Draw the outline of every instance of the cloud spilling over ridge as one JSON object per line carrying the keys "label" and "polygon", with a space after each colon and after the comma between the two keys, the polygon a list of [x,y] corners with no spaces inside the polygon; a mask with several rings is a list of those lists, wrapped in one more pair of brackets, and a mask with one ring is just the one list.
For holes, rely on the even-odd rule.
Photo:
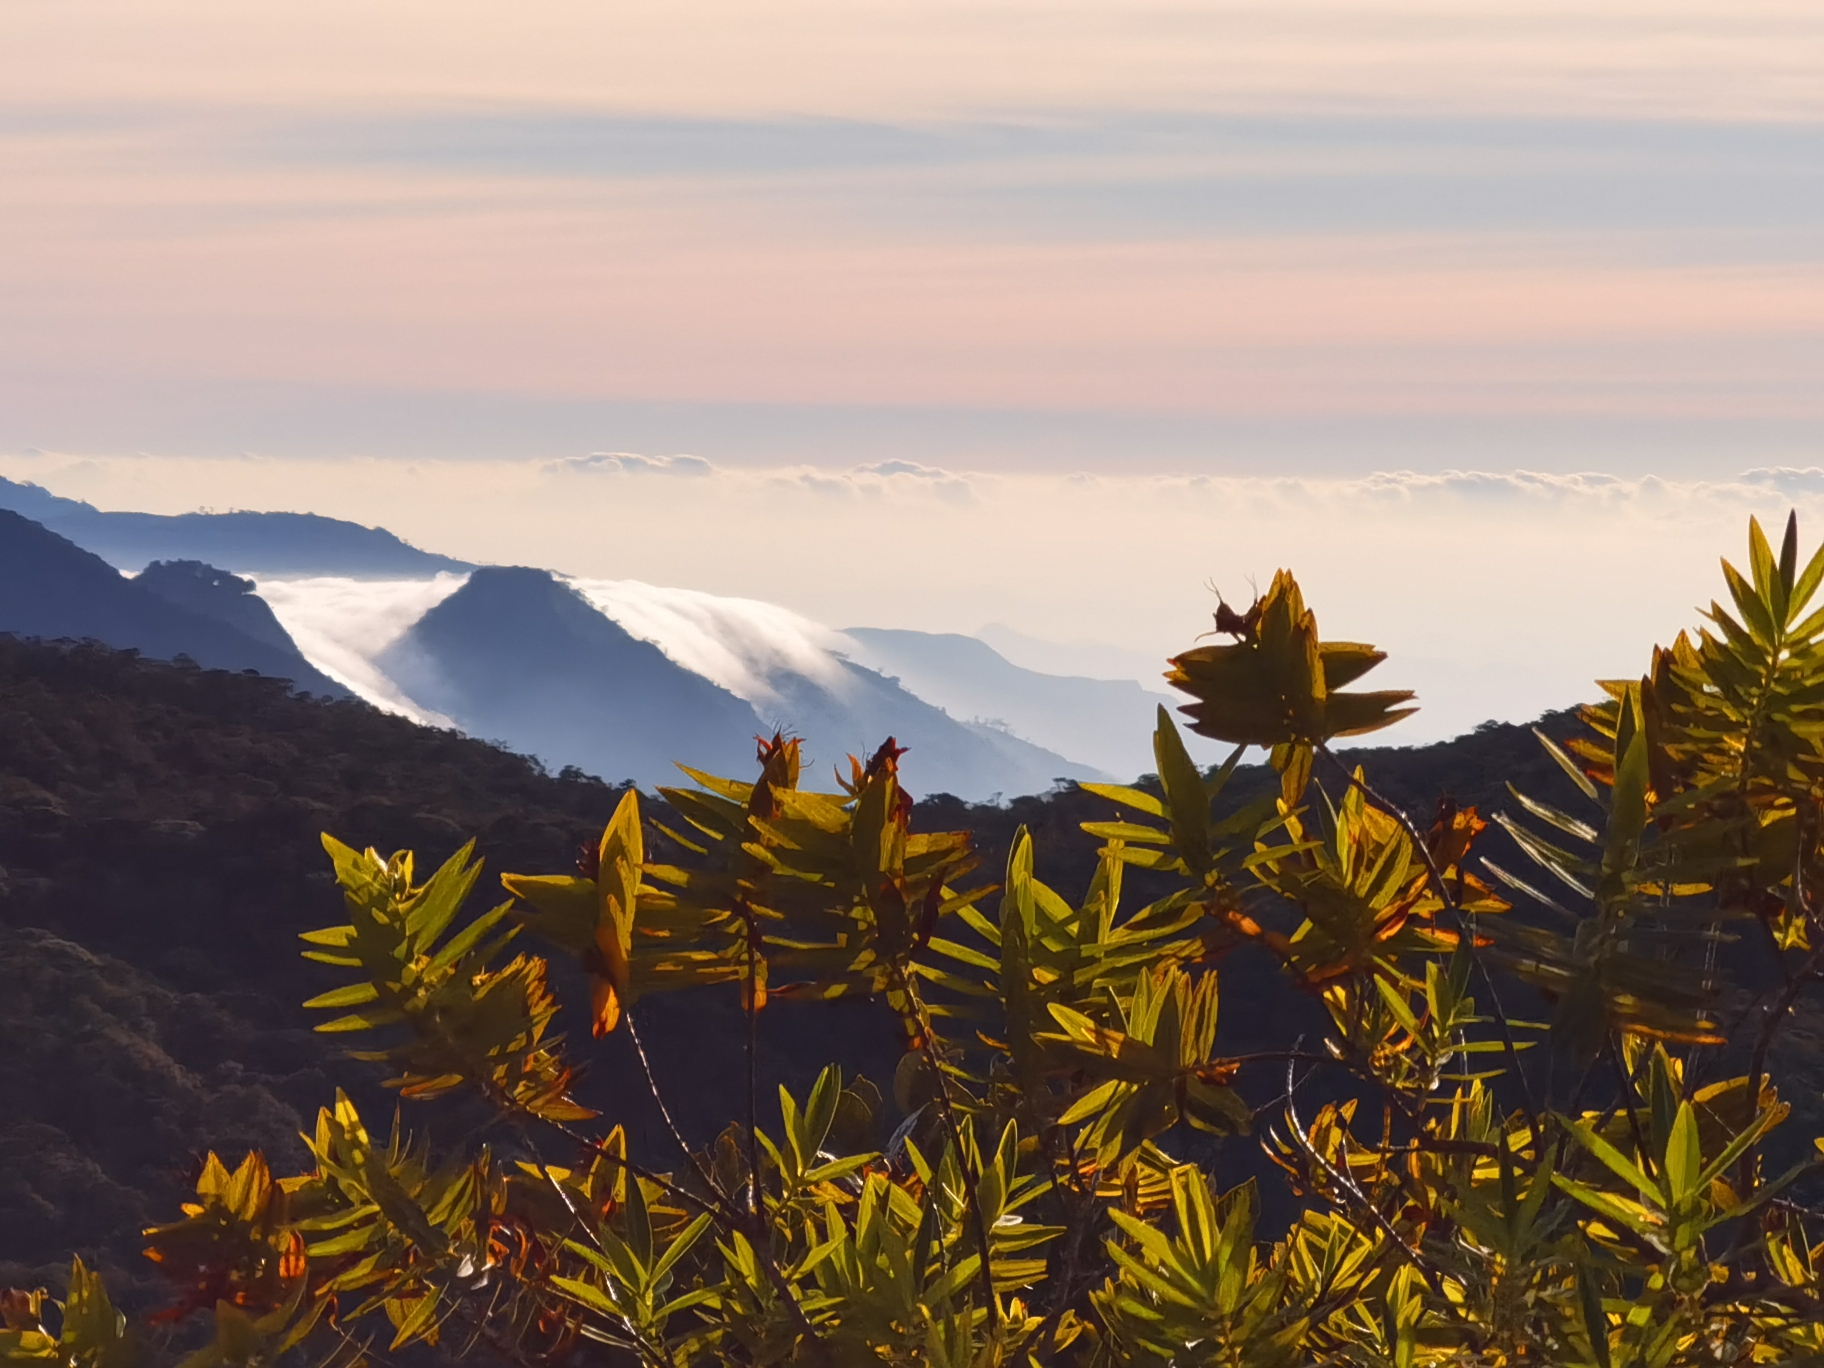
{"label": "cloud spilling over ridge", "polygon": [[663,587],[632,580],[614,581],[575,579],[572,584],[592,604],[634,636],[658,646],[674,662],[705,677],[756,706],[762,714],[782,701],[773,684],[781,675],[794,674],[808,678],[841,696],[850,685],[835,655],[854,646],[846,638],[815,621],[773,603],[714,595],[695,590]]}
{"label": "cloud spilling over ridge", "polygon": [[461,587],[467,576],[443,573],[430,580],[377,581],[330,577],[256,580],[257,588],[310,663],[380,708],[429,725],[451,726],[450,720],[411,701],[372,663],[375,656],[433,607]]}
{"label": "cloud spilling over ridge", "polygon": [[991,621],[1046,641],[1107,643],[1113,676],[1162,687],[1156,673],[1127,674],[1135,654],[1161,662],[1209,629],[1215,589],[1240,601],[1281,567],[1295,568],[1327,636],[1372,641],[1391,652],[1372,683],[1418,689],[1423,710],[1398,733],[1414,741],[1451,735],[1490,717],[1521,719],[1590,695],[1592,680],[1638,673],[1652,643],[1669,639],[1720,591],[1717,557],[1742,558],[1748,515],[1776,525],[1796,506],[1808,546],[1824,535],[1824,470],[1741,460],[1708,481],[1516,470],[1387,471],[1350,479],[1183,474],[987,473],[906,462],[860,461],[844,468],[716,466],[683,480],[601,463],[169,458],[40,455],[0,457],[0,473],[108,507],[184,512],[183,491],[206,487],[221,505],[304,509],[386,525],[419,546],[481,562],[544,565],[570,575],[627,627],[737,692],[764,701],[769,662],[814,661],[829,644],[817,623],[970,632]]}

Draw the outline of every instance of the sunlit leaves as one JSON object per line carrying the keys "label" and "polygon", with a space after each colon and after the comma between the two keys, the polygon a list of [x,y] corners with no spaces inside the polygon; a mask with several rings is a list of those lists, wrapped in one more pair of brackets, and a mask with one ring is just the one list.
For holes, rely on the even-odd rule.
{"label": "sunlit leaves", "polygon": [[591,977],[591,1031],[598,1037],[613,1032],[634,992],[632,969],[634,924],[644,865],[644,845],[637,789],[630,789],[622,798],[592,854],[593,877],[502,875],[503,886],[533,910],[521,913],[521,920],[578,955]]}
{"label": "sunlit leaves", "polygon": [[1213,1057],[1217,1020],[1217,979],[1210,973],[1195,981],[1181,969],[1168,967],[1138,976],[1132,996],[1105,1026],[1064,1004],[1050,1003],[1049,1010],[1058,1028],[1035,1038],[1068,1047],[1087,1078],[1085,1089],[1059,1119],[1060,1125],[1084,1127],[1077,1144],[1103,1167],[1183,1120],[1197,1128],[1219,1134],[1245,1132],[1251,1121],[1250,1109],[1229,1086],[1237,1069]]}
{"label": "sunlit leaves", "polygon": [[[968,833],[917,831],[891,739],[822,793],[803,788],[797,742],[762,738],[753,781],[695,773],[659,807],[627,793],[572,873],[506,876],[514,903],[463,919],[480,868],[465,847],[420,885],[409,853],[385,859],[326,839],[350,919],[304,938],[339,978],[309,1002],[409,1099],[442,1098],[459,1143],[440,1160],[396,1125],[383,1144],[341,1093],[309,1136],[315,1171],[275,1182],[258,1154],[232,1170],[210,1155],[180,1219],[146,1233],[183,1311],[214,1311],[188,1368],[264,1368],[312,1334],[339,1368],[381,1345],[555,1366],[591,1340],[614,1362],[1098,1368],[1208,1364],[1244,1368],[1494,1368],[1812,1361],[1824,1354],[1824,1271],[1812,1194],[1824,1143],[1796,1136],[1769,1077],[1773,1038],[1824,970],[1815,892],[1824,882],[1824,615],[1813,611],[1824,554],[1801,566],[1794,525],[1776,552],[1755,525],[1744,572],[1725,566],[1726,603],[1585,716],[1590,734],[1545,749],[1568,783],[1494,818],[1519,851],[1488,863],[1483,816],[1448,799],[1415,824],[1325,743],[1397,720],[1410,695],[1350,692],[1380,652],[1322,640],[1290,574],[1174,665],[1195,729],[1237,745],[1221,768],[1202,773],[1162,708],[1153,740],[1157,775],[1131,786],[1091,784],[1094,875],[1066,891],[1038,876],[1046,851],[1018,832],[998,890],[962,885],[977,859]],[[621,1032],[639,998],[697,987],[739,992],[755,1042],[778,995],[872,998],[904,1028],[894,1116],[874,1085],[826,1068],[808,1089],[724,1099],[729,1124],[701,1149],[663,1105],[697,1076],[650,1078],[662,1156],[572,1100],[543,959],[510,951],[527,927],[566,951],[590,980],[593,1034]],[[79,1262],[62,1308],[45,1292],[5,1294],[0,1347],[10,1360],[74,1368],[126,1368],[131,1345],[99,1282]],[[1213,1181],[1262,1141],[1298,1208]],[[1727,995],[1720,969],[1738,933],[1780,974],[1772,993]],[[1297,1028],[1237,1050],[1264,1005]],[[1517,995],[1553,1003],[1551,1031],[1509,1015]],[[1514,915],[1483,872],[1534,909]]]}
{"label": "sunlit leaves", "polygon": [[1359,643],[1320,641],[1315,620],[1290,572],[1278,571],[1268,591],[1232,629],[1235,643],[1196,647],[1173,658],[1167,680],[1196,699],[1181,709],[1193,718],[1193,730],[1219,740],[1261,746],[1316,746],[1337,737],[1364,734],[1390,725],[1412,712],[1410,691],[1351,692],[1344,688],[1385,659],[1384,653]]}
{"label": "sunlit leaves", "polygon": [[288,1226],[285,1195],[274,1182],[263,1155],[250,1152],[232,1172],[214,1153],[208,1155],[196,1184],[196,1201],[183,1204],[183,1220],[145,1230],[146,1254],[174,1286],[180,1299],[159,1319],[178,1320],[193,1310],[212,1308],[220,1301],[256,1314],[272,1311],[285,1303],[303,1275],[302,1242]]}
{"label": "sunlit leaves", "polygon": [[355,1009],[316,1027],[328,1033],[386,1032],[395,1041],[381,1048],[353,1052],[354,1058],[387,1062],[399,1071],[390,1082],[408,1097],[432,1097],[471,1082],[481,1083],[498,1097],[531,1114],[555,1120],[581,1120],[593,1114],[569,1098],[573,1075],[549,1030],[557,1006],[547,987],[544,960],[522,954],[498,968],[492,963],[518,930],[501,924],[509,905],[497,906],[445,938],[481,870],[471,859],[472,843],[455,853],[423,886],[413,883],[413,856],[405,851],[384,862],[372,849],[360,854],[325,834],[351,924],[306,933],[306,958],[360,972],[360,978],[312,998],[305,1006],[325,1010]]}
{"label": "sunlit leaves", "polygon": [[100,1278],[79,1257],[72,1261],[67,1298],[57,1306],[42,1289],[32,1294],[14,1290],[0,1293],[0,1359],[10,1363],[43,1365],[47,1368],[131,1368],[138,1348],[122,1314],[116,1310]]}

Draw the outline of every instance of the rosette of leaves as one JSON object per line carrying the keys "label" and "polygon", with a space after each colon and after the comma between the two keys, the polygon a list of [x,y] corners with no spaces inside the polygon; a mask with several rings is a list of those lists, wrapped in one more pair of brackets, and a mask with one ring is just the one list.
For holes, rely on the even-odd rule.
{"label": "rosette of leaves", "polygon": [[547,985],[545,960],[523,954],[498,967],[493,963],[519,929],[501,924],[511,904],[497,906],[445,938],[481,872],[471,842],[455,853],[422,886],[414,882],[412,854],[403,851],[384,861],[373,849],[360,853],[324,834],[351,922],[303,934],[306,959],[360,972],[354,981],[308,1000],[306,1008],[344,1011],[315,1029],[328,1033],[386,1032],[402,1038],[382,1048],[351,1051],[352,1058],[389,1064],[399,1072],[388,1082],[409,1097],[433,1097],[477,1081],[501,1104],[554,1121],[578,1121],[594,1114],[569,1097],[574,1073],[561,1055],[561,1038],[547,1034],[557,1007]]}
{"label": "rosette of leaves", "polygon": [[1285,778],[1285,801],[1295,803],[1308,782],[1312,751],[1336,738],[1366,734],[1385,728],[1413,712],[1411,691],[1351,691],[1346,688],[1384,660],[1386,654],[1367,644],[1320,640],[1316,620],[1290,571],[1277,571],[1268,591],[1242,615],[1226,609],[1217,616],[1217,632],[1236,638],[1232,643],[1196,647],[1170,659],[1166,680],[1195,700],[1180,707],[1192,720],[1192,731],[1215,739],[1269,749]]}

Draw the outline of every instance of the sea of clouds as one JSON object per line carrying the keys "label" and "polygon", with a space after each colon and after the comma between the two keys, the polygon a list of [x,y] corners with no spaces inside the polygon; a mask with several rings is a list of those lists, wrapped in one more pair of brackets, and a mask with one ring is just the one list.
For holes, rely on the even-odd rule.
{"label": "sea of clouds", "polygon": [[[1591,680],[1639,672],[1651,645],[1699,622],[1699,611],[1722,592],[1717,557],[1742,558],[1749,515],[1775,527],[1796,507],[1807,546],[1824,535],[1824,469],[1751,468],[1700,481],[1521,471],[1382,472],[1348,479],[1158,474],[966,472],[900,461],[835,468],[730,468],[693,458],[606,453],[567,460],[431,461],[29,456],[0,459],[0,472],[100,506],[175,513],[198,507],[298,508],[385,526],[420,546],[478,562],[539,565],[569,574],[584,594],[633,632],[743,696],[764,701],[774,671],[825,672],[849,625],[971,632],[992,621],[1045,641],[1071,643],[1082,671],[1159,683],[1131,662],[1165,657],[1207,632],[1217,593],[1244,602],[1282,566],[1296,569],[1325,636],[1373,641],[1392,654],[1372,682],[1418,689],[1423,711],[1398,733],[1411,741],[1449,736],[1488,718],[1523,719],[1591,695]],[[363,662],[456,584],[456,579],[396,584],[312,581],[261,584],[278,613],[322,667],[372,696],[389,688]]]}

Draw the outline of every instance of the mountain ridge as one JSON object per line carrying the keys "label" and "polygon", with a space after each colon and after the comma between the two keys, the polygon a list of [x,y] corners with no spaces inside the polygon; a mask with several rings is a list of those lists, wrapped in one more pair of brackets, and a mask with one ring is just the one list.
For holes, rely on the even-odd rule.
{"label": "mountain ridge", "polygon": [[[168,661],[183,656],[206,668],[256,671],[325,696],[344,697],[348,691],[310,664],[266,609],[271,627],[251,636],[232,620],[235,610],[221,600],[252,592],[249,582],[232,578],[210,580],[211,567],[196,565],[194,572],[168,566],[155,568],[147,584],[126,578],[100,557],[53,531],[10,510],[0,509],[0,630],[28,637],[94,639]],[[249,606],[242,619],[258,625],[258,613]]]}
{"label": "mountain ridge", "polygon": [[475,568],[470,563],[418,549],[384,529],[308,513],[243,511],[165,515],[126,511],[103,511],[83,501],[55,495],[37,485],[0,477],[0,507],[36,521],[106,560],[118,569],[133,570],[155,560],[197,560],[241,574],[287,575],[342,574],[357,578],[432,575],[440,571],[462,572]]}
{"label": "mountain ridge", "polygon": [[[1137,681],[1045,673],[1015,664],[990,644],[973,635],[850,626],[841,633],[860,647],[859,662],[899,679],[906,689],[959,717],[1002,722],[1015,736],[1123,781],[1151,767],[1150,730],[1157,706],[1175,702],[1168,694],[1144,689]],[[1198,737],[1191,744],[1207,750]]]}
{"label": "mountain ridge", "polygon": [[525,567],[482,567],[375,657],[380,668],[414,701],[450,718],[472,735],[497,738],[556,767],[575,765],[613,780],[652,780],[680,761],[715,771],[745,764],[762,723],[747,702],[671,661],[659,648],[632,635],[547,571]]}

